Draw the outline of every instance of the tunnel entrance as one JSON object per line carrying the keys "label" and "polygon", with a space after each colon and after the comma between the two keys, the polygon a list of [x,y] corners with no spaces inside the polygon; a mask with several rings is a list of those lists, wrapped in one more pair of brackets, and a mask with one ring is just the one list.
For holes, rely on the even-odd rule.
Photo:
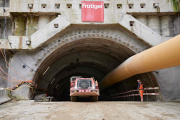
{"label": "tunnel entrance", "polygon": [[[86,78],[93,77],[99,82],[110,72],[124,61],[133,55],[137,52],[134,50],[139,50],[135,47],[130,45],[130,44],[126,37],[124,44],[120,37],[116,36],[119,40],[110,38],[108,36],[100,37],[90,37],[94,35],[83,31],[85,38],[73,38],[77,40],[70,41],[66,43],[62,40],[57,40],[63,44],[63,45],[51,53],[41,64],[38,69],[38,74],[35,75],[34,80],[37,86],[35,95],[45,93],[49,96],[53,96],[55,101],[70,101],[70,95],[69,97],[70,89],[70,76],[82,76]],[[145,74],[137,75],[130,78],[114,85],[107,89],[102,91],[100,88],[100,95],[99,100],[104,101],[112,101],[116,100],[121,101],[125,99],[106,99],[107,96],[122,92],[129,90],[136,89],[137,85],[136,79],[141,79],[147,86],[153,87],[157,86],[156,81],[151,73],[147,73]],[[148,46],[144,43],[142,43],[136,38],[129,38],[139,43],[142,47],[144,49]],[[77,34],[81,34],[80,30],[76,33],[71,31],[71,36],[73,35],[77,37]],[[156,100],[156,98],[151,96],[147,99],[152,100]],[[134,100],[139,100],[139,98],[135,98]],[[112,32],[113,34],[118,32]],[[71,37],[67,35],[66,35],[66,37]],[[131,100],[130,98],[125,100]],[[128,36],[128,33],[125,34]]]}

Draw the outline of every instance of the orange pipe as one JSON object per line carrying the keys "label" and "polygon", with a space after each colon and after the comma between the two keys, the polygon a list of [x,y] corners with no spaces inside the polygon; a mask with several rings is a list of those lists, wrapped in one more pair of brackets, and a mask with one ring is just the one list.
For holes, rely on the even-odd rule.
{"label": "orange pipe", "polygon": [[100,83],[101,90],[102,89],[104,89],[116,83],[126,79],[137,74],[153,71],[163,69],[180,65],[180,35],[177,36],[171,39],[156,46],[146,50],[129,58],[124,62],[107,75]]}

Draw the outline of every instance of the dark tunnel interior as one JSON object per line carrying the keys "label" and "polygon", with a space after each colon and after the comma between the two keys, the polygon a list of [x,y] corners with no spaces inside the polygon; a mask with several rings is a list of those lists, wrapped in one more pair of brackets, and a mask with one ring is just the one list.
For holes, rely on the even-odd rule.
{"label": "dark tunnel interior", "polygon": [[[54,96],[54,101],[70,101],[70,77],[75,76],[81,76],[85,78],[93,77],[99,82],[111,71],[119,65],[128,58],[135,54],[132,50],[120,44],[115,43],[111,41],[105,40],[101,40],[90,39],[86,40],[79,40],[68,44],[52,54],[51,59],[47,60],[43,63],[43,67],[39,67],[42,74],[37,82],[39,88],[36,89],[36,94],[46,93],[50,96]],[[133,101],[140,100],[140,97],[134,97],[120,98],[108,97],[110,96],[119,93],[131,90],[137,89],[137,79],[141,79],[145,86],[146,87],[153,87],[158,86],[155,78],[152,73],[145,73],[143,74],[136,75],[123,81],[116,84],[104,90],[100,89],[100,93],[99,100],[102,101]],[[156,100],[156,97],[150,95],[147,99],[145,96],[145,100]],[[45,85],[48,88],[44,91],[40,89],[38,89]]]}

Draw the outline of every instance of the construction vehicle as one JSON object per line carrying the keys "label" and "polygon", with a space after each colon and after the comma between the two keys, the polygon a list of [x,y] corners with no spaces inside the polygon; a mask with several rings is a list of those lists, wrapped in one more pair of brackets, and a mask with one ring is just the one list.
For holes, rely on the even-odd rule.
{"label": "construction vehicle", "polygon": [[71,101],[75,102],[76,100],[77,102],[78,98],[88,98],[92,101],[98,101],[99,92],[98,83],[93,77],[89,78],[83,78],[80,76],[74,76],[70,78],[70,93]]}

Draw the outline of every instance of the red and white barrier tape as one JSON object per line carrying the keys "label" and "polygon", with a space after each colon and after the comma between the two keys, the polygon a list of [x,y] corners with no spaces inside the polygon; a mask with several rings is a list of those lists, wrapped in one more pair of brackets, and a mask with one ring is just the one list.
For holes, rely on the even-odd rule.
{"label": "red and white barrier tape", "polygon": [[160,88],[158,87],[151,87],[147,88],[144,88],[144,90],[158,90]]}
{"label": "red and white barrier tape", "polygon": [[[119,98],[128,97],[135,96],[139,96],[141,94],[130,94],[132,95],[127,95],[115,97],[111,97],[114,98]],[[143,93],[143,95],[159,95],[159,93]]]}
{"label": "red and white barrier tape", "polygon": [[[114,95],[119,95],[129,93],[139,91],[136,89],[135,90],[125,91],[127,92],[118,93],[107,97],[116,96]],[[149,88],[144,88],[144,90],[158,90],[160,88],[158,87],[147,87]]]}

